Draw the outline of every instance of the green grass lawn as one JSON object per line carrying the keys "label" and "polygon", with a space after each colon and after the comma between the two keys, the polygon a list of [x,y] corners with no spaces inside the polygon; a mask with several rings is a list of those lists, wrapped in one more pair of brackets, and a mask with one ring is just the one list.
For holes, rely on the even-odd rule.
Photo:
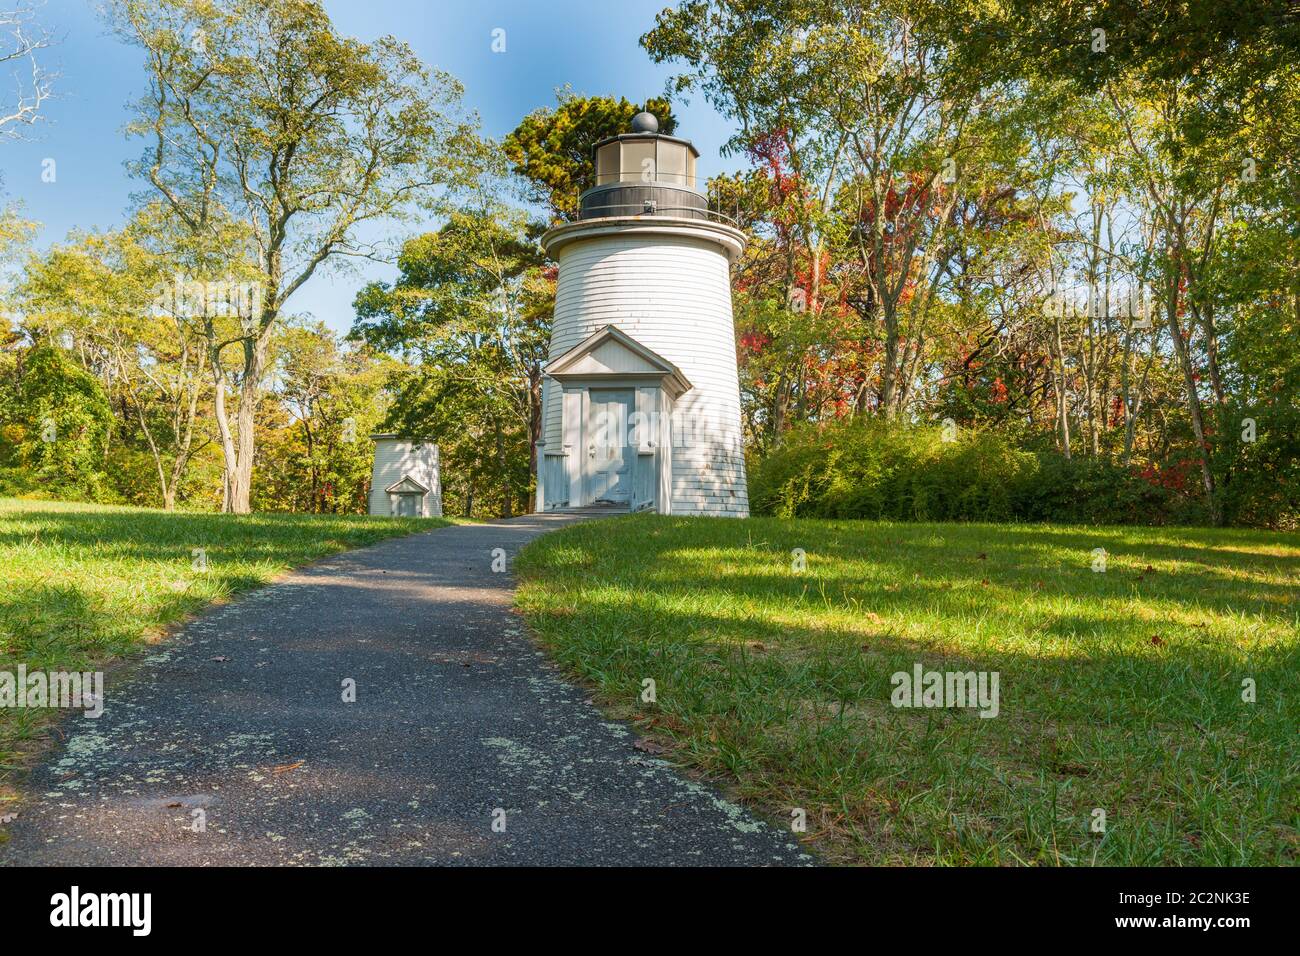
{"label": "green grass lawn", "polygon": [[[806,842],[833,861],[881,864],[1294,865],[1300,857],[1300,543],[1296,535],[1233,530],[910,524],[760,519],[739,521],[638,516],[586,523],[537,540],[520,557],[520,608],[559,661],[596,687],[603,703],[670,747],[669,758],[730,782],[733,793],[789,826],[793,807],[807,812]],[[892,674],[924,670],[999,673],[999,716],[982,719],[975,710],[891,706]],[[646,678],[655,680],[656,703],[640,700]],[[1104,573],[1092,570],[1096,547],[1108,552]],[[795,571],[792,550],[806,551],[806,571]],[[1256,701],[1242,700],[1246,678],[1256,682]],[[1096,810],[1105,810],[1105,833],[1092,831]]]}
{"label": "green grass lawn", "polygon": [[[0,498],[0,670],[82,670],[103,668],[161,635],[166,626],[210,603],[265,583],[290,568],[328,554],[451,523],[442,519],[399,519],[356,516],[273,515],[229,516],[49,502],[33,502]],[[4,788],[4,780],[34,749],[57,714],[51,710],[0,708],[0,813],[13,792]]]}

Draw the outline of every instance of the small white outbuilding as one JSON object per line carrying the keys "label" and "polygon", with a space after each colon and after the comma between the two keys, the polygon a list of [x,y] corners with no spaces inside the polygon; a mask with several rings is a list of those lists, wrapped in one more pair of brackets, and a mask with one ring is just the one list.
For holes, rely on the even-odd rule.
{"label": "small white outbuilding", "polygon": [[443,514],[442,503],[439,449],[434,443],[404,438],[392,433],[383,433],[370,436],[376,445],[369,501],[369,513],[373,515],[416,517],[439,517]]}

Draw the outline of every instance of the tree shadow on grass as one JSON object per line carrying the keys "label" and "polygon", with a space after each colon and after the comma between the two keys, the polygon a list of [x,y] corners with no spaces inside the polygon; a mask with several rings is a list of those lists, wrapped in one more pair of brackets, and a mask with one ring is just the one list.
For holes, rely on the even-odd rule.
{"label": "tree shadow on grass", "polygon": [[[1220,542],[1216,532],[1200,536],[1186,548],[1160,544],[1159,559],[1188,563],[1161,585],[1056,562],[1035,564],[1035,550],[1052,557],[1068,544],[1085,557],[1095,545],[1151,562],[1157,552],[1150,541],[1097,541],[1091,534],[1015,528],[702,522],[635,517],[614,528],[578,527],[537,543],[525,558],[524,610],[557,656],[576,672],[686,740],[693,763],[729,774],[770,800],[773,787],[841,809],[885,792],[887,806],[937,800],[929,828],[913,824],[899,852],[960,862],[1001,860],[1007,847],[1041,861],[1059,850],[1075,862],[1088,860],[1087,807],[1141,804],[1130,811],[1154,826],[1152,833],[1126,828],[1101,855],[1101,862],[1275,862],[1295,853],[1296,831],[1281,796],[1297,782],[1285,755],[1300,714],[1300,654],[1290,602],[1295,590],[1261,580],[1229,581],[1225,572],[1290,577],[1300,565],[1293,556],[1203,553]],[[983,720],[971,711],[895,709],[890,704],[894,673],[910,674],[917,663],[925,670],[999,673],[1001,719]],[[882,819],[840,809],[872,841],[886,840],[889,827],[908,829],[890,810]],[[637,707],[643,676],[656,675],[658,703]],[[1257,705],[1243,701],[1243,677],[1265,690]],[[1062,833],[1056,814],[1070,805],[1078,829]],[[968,833],[954,822],[965,812],[984,821]],[[793,548],[805,549],[807,570],[792,572]]]}
{"label": "tree shadow on grass", "polygon": [[[1135,599],[1166,609],[1179,607],[1188,616],[1257,614],[1294,628],[1292,608],[1300,592],[1300,545],[1289,556],[1213,550],[1219,532],[1188,532],[1196,537],[1185,547],[1108,540],[1088,533],[1067,533],[1030,526],[897,526],[762,522],[756,530],[710,521],[654,527],[652,519],[631,545],[624,536],[569,532],[565,545],[581,540],[589,563],[607,577],[624,572],[636,576],[638,585],[692,588],[706,604],[711,590],[722,596],[741,594],[756,601],[830,600],[848,609],[862,602],[862,610],[967,614],[989,609],[982,588],[1013,607],[1047,598],[1100,607],[1101,614],[1072,611],[1052,625],[1055,632],[1067,637],[1071,616],[1093,629],[1106,615],[1125,612]],[[1106,547],[1108,568],[1102,575],[1091,570],[1091,549]],[[798,547],[806,554],[806,573],[791,573],[791,552]],[[1100,529],[1115,535],[1143,533],[1169,534],[1165,529]],[[1177,569],[1149,567],[1151,562],[1180,565]]]}

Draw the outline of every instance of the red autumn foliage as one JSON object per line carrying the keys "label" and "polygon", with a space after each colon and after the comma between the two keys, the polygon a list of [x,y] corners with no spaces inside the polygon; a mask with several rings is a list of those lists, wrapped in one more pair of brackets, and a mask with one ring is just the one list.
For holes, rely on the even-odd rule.
{"label": "red autumn foliage", "polygon": [[1195,462],[1183,458],[1183,460],[1175,460],[1160,466],[1154,464],[1146,466],[1138,471],[1138,476],[1154,486],[1177,491],[1184,491],[1187,487],[1193,470],[1196,466]]}

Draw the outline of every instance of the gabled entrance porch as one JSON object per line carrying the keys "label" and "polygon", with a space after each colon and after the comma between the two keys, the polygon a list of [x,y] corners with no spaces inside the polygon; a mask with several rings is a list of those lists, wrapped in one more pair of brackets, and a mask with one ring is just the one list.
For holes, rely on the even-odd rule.
{"label": "gabled entrance porch", "polygon": [[674,401],[692,386],[677,367],[611,324],[604,327],[547,365],[545,389],[560,391],[562,444],[558,447],[538,443],[538,511],[611,510],[671,512],[672,435],[671,420]]}

